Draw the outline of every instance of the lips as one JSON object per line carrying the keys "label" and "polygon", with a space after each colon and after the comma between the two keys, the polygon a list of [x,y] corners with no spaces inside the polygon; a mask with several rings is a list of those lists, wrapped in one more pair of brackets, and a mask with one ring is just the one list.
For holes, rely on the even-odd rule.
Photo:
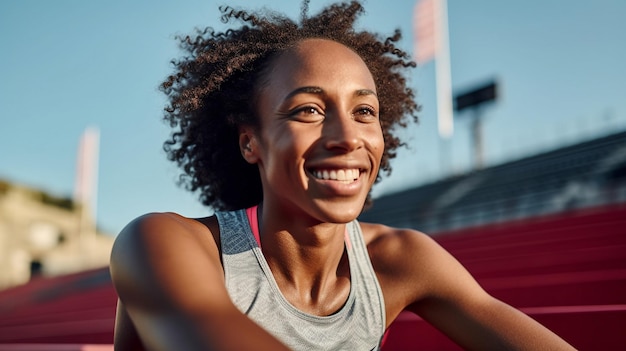
{"label": "lips", "polygon": [[350,183],[358,180],[361,171],[357,168],[349,168],[347,169],[319,169],[311,170],[310,172],[315,178],[323,180],[331,180],[338,181],[346,183]]}

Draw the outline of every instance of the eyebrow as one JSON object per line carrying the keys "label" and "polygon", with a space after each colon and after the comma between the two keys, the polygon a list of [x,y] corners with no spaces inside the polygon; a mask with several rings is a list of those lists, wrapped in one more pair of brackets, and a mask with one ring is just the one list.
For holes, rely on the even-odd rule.
{"label": "eyebrow", "polygon": [[[296,95],[301,94],[305,94],[324,95],[326,94],[324,90],[320,87],[314,86],[303,86],[305,87],[300,87],[292,91],[286,96],[284,100],[289,99]],[[377,98],[377,93],[370,89],[357,89],[354,94],[356,96],[362,96],[373,95]]]}

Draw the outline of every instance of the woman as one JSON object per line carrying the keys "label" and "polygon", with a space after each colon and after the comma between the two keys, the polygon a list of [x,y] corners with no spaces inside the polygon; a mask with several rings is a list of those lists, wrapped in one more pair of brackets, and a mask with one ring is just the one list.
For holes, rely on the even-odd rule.
{"label": "woman", "polygon": [[195,39],[183,38],[180,43],[189,56],[175,63],[177,70],[162,86],[170,101],[165,118],[177,129],[166,145],[170,158],[183,167],[190,190],[201,190],[202,202],[218,210],[214,216],[192,220],[173,213],[151,213],[134,220],[117,237],[111,260],[111,274],[119,296],[115,344],[117,350],[312,350],[378,350],[385,330],[404,309],[418,314],[467,349],[572,349],[563,340],[525,315],[488,295],[461,265],[430,238],[417,231],[356,222],[381,171],[390,171],[389,160],[401,142],[391,131],[416,113],[417,106],[401,72],[414,64],[394,45],[400,34],[382,41],[372,33],[354,31],[353,24],[363,10],[358,1],[329,7],[316,17],[303,17],[300,26],[281,16],[261,17],[223,7],[223,19],[241,19],[245,26],[225,33],[203,32]]}

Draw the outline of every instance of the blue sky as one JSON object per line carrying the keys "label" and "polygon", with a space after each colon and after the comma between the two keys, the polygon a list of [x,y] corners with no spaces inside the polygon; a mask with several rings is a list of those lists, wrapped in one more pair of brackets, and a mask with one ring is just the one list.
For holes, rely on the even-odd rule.
{"label": "blue sky", "polygon": [[[0,99],[0,178],[45,190],[60,196],[71,196],[75,177],[76,154],[81,133],[88,127],[100,128],[100,151],[97,217],[101,228],[115,235],[129,221],[144,213],[154,211],[175,211],[188,216],[203,216],[212,212],[200,205],[195,196],[176,186],[178,171],[165,157],[161,147],[170,132],[161,119],[164,99],[156,87],[172,71],[169,62],[179,54],[173,35],[190,33],[196,27],[224,28],[219,19],[218,6],[227,2],[211,0],[158,1],[138,0],[134,1],[24,0],[20,1],[0,1]],[[595,136],[626,129],[626,0],[546,0],[542,1],[448,0],[452,82],[453,91],[459,92],[491,79],[497,80],[502,92],[500,99],[484,111],[485,156],[487,164],[495,164]],[[423,107],[420,124],[403,131],[411,149],[400,151],[392,176],[375,187],[375,195],[397,191],[455,172],[467,171],[472,165],[467,113],[456,114],[455,137],[448,143],[450,151],[444,153],[437,135],[435,98],[434,66],[431,62],[418,67],[410,76],[410,83],[417,91],[417,100]],[[414,1],[370,0],[365,2],[367,13],[359,23],[361,27],[387,34],[399,27],[404,33],[403,48],[412,52],[411,20]],[[300,4],[291,0],[241,1],[228,3],[254,9],[266,6],[297,18]],[[315,12],[329,2],[312,0],[311,11]]]}

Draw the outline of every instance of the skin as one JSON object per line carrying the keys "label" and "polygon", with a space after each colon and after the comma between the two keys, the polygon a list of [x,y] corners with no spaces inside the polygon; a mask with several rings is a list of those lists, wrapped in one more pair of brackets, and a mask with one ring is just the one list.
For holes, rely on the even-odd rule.
{"label": "skin", "polygon": [[[257,109],[261,128],[241,127],[239,141],[242,155],[247,161],[258,165],[263,185],[263,202],[259,209],[260,234],[263,253],[285,298],[302,311],[318,315],[329,315],[340,309],[348,297],[350,286],[349,266],[344,247],[345,224],[358,216],[377,174],[384,143],[378,116],[379,107],[374,81],[365,64],[357,54],[339,43],[320,39],[307,39],[276,58],[267,83],[259,89]],[[225,287],[220,255],[219,229],[215,217],[192,219],[171,213],[153,213],[138,218],[127,226],[116,239],[111,260],[111,272],[119,297],[115,339],[115,350],[286,350],[283,345],[240,312],[231,302]],[[466,349],[547,350],[569,350],[574,349],[557,336],[522,313],[488,295],[459,263],[428,236],[413,230],[391,228],[376,224],[361,223],[370,258],[384,295],[387,326],[405,309],[417,313]],[[357,169],[347,181],[319,179],[323,171]]]}

